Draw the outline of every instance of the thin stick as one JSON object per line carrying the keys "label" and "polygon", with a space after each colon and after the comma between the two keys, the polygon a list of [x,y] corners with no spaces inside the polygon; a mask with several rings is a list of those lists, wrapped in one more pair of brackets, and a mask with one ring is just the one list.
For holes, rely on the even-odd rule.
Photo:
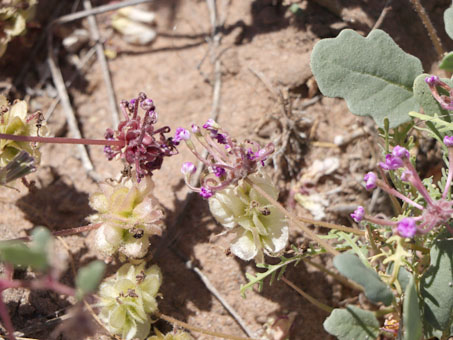
{"label": "thin stick", "polygon": [[333,308],[329,306],[322,303],[310,295],[306,293],[303,291],[292,282],[287,279],[283,276],[282,275],[281,280],[284,282],[294,290],[306,299],[311,303],[320,309],[330,314],[332,312]]}
{"label": "thin stick", "polygon": [[253,183],[250,179],[246,178],[245,181],[268,200],[272,204],[280,210],[284,215],[288,217],[290,221],[304,231],[305,234],[313,241],[317,242],[333,255],[339,255],[340,253],[335,249],[326,241],[322,239],[307,227],[300,223],[297,217],[282,206],[279,202],[274,199],[266,192],[258,186]]}
{"label": "thin stick", "polygon": [[150,2],[153,0],[131,0],[129,1],[124,1],[116,3],[101,6],[88,10],[81,11],[63,16],[60,17],[52,22],[52,24],[59,24],[66,23],[80,19],[91,15],[95,15],[100,14],[106,12],[113,11],[125,7],[137,5],[143,3]]}
{"label": "thin stick", "polygon": [[[112,117],[112,122],[114,127],[117,127],[119,123],[119,114],[116,95],[113,86],[110,72],[106,57],[105,57],[103,44],[101,41],[100,33],[97,24],[96,19],[94,15],[89,15],[87,19],[92,37],[96,44],[95,47],[98,60],[101,67],[108,94]],[[85,10],[92,10],[91,0],[84,0],[83,3]]]}
{"label": "thin stick", "polygon": [[200,269],[192,265],[191,261],[186,261],[186,265],[194,271],[199,277],[205,285],[208,290],[216,297],[223,306],[231,315],[237,322],[242,329],[249,337],[253,337],[253,332],[249,330],[244,320],[240,316],[226,300],[222,297],[220,293],[203,273]]}
{"label": "thin stick", "polygon": [[[82,138],[72,106],[66,89],[61,71],[58,67],[53,51],[52,40],[52,34],[49,34],[48,39],[48,58],[47,58],[52,77],[61,101],[71,134],[77,138]],[[89,176],[97,182],[99,181],[98,175],[94,173],[94,168],[84,145],[78,145],[79,154],[83,165]]]}
{"label": "thin stick", "polygon": [[379,28],[382,24],[388,12],[392,9],[391,5],[390,5],[392,0],[387,0],[381,13],[379,17],[375,23],[371,30],[374,30]]}
{"label": "thin stick", "polygon": [[213,336],[226,339],[237,340],[254,340],[252,339],[253,338],[236,336],[218,332],[215,332],[207,330],[194,326],[192,326],[184,322],[178,320],[166,315],[156,311],[155,315],[161,319],[162,319],[174,325],[187,329],[191,331]]}
{"label": "thin stick", "polygon": [[438,55],[439,59],[441,59],[445,53],[445,51],[443,47],[440,39],[435,28],[434,27],[431,21],[424,8],[421,4],[419,0],[410,0],[414,7],[418,15],[425,27],[427,31],[433,45]]}

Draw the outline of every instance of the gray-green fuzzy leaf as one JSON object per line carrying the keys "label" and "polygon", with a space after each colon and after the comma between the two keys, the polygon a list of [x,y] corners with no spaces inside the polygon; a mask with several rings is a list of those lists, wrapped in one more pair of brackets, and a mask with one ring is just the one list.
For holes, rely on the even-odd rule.
{"label": "gray-green fuzzy leaf", "polygon": [[405,331],[404,334],[404,340],[418,340],[422,338],[423,333],[421,316],[420,313],[419,302],[415,284],[413,276],[410,281],[405,291],[405,295],[403,305],[403,322]]}
{"label": "gray-green fuzzy leaf", "polygon": [[90,293],[96,290],[99,284],[103,277],[105,270],[105,263],[101,261],[94,261],[79,269],[78,274],[75,281],[77,290],[77,297],[80,299],[86,294]]}
{"label": "gray-green fuzzy leaf", "polygon": [[453,7],[449,7],[444,13],[444,21],[445,29],[450,38],[453,39]]}
{"label": "gray-green fuzzy leaf", "polygon": [[447,71],[452,72],[453,70],[453,52],[449,52],[448,54],[443,57],[439,65],[439,68]]}
{"label": "gray-green fuzzy leaf", "polygon": [[424,318],[434,329],[443,330],[448,327],[453,310],[453,239],[437,241],[431,249],[430,253],[431,261],[429,268],[422,278],[420,285],[420,292],[424,302]]}
{"label": "gray-green fuzzy leaf", "polygon": [[[416,78],[414,82],[414,97],[417,102],[423,109],[425,114],[430,115],[438,114],[440,116],[444,116],[449,114],[448,111],[442,109],[437,101],[433,97],[428,85],[426,84],[425,79],[430,74],[422,74]],[[450,79],[442,78],[440,79],[448,85],[452,87],[453,83]],[[439,93],[447,95],[449,94],[446,91],[438,87]]]}
{"label": "gray-green fuzzy leaf", "polygon": [[365,291],[365,294],[369,300],[375,303],[382,302],[386,305],[390,305],[394,297],[391,290],[380,278],[377,273],[370,268],[364,265],[356,255],[348,253],[342,253],[334,258],[333,264],[338,270],[343,275],[364,287]]}
{"label": "gray-green fuzzy leaf", "polygon": [[26,267],[29,266],[37,270],[44,271],[48,266],[48,247],[52,238],[51,233],[46,229],[41,227],[33,230],[32,235],[32,241],[28,247],[24,242],[15,241],[0,243],[0,257],[2,261],[9,263],[15,266],[22,266]]}
{"label": "gray-green fuzzy leaf", "polygon": [[324,329],[329,333],[335,336],[340,340],[369,340],[376,339],[379,334],[379,323],[375,316],[372,312],[363,310],[357,307],[349,305],[344,309],[334,309],[330,315],[323,324]]}
{"label": "gray-green fuzzy leaf", "polygon": [[412,89],[415,78],[423,72],[422,65],[419,59],[404,52],[392,39],[389,35],[380,30],[374,30],[365,38],[351,30],[343,30],[338,37],[319,41],[314,48],[311,58],[311,67],[321,91],[327,97],[340,97],[345,99],[352,114],[372,116],[380,127],[384,127],[384,120],[387,116],[392,128],[410,120],[408,112],[417,110],[418,106],[414,99]]}

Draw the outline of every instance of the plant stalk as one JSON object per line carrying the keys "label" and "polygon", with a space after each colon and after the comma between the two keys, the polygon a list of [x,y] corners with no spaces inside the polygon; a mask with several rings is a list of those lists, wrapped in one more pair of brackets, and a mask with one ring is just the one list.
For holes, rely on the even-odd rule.
{"label": "plant stalk", "polygon": [[124,142],[117,140],[109,140],[87,139],[72,138],[56,137],[52,137],[30,136],[12,135],[8,134],[0,134],[0,139],[10,140],[14,141],[23,142],[48,143],[59,144],[73,144],[96,145],[119,146],[121,147],[124,146]]}

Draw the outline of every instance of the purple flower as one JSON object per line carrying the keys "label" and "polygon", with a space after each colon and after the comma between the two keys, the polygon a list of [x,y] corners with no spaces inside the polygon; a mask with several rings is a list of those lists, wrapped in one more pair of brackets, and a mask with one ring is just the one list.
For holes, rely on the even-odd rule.
{"label": "purple flower", "polygon": [[208,121],[203,125],[203,129],[204,128],[208,130],[217,130],[219,129],[219,125],[212,119],[208,119]]}
{"label": "purple flower", "polygon": [[453,145],[453,136],[445,136],[443,140],[444,144],[448,147],[452,147]]}
{"label": "purple flower", "polygon": [[379,164],[382,169],[387,170],[395,170],[400,168],[403,167],[403,160],[399,157],[392,154],[387,154],[386,157],[385,164],[384,162],[380,162]]}
{"label": "purple flower", "polygon": [[408,170],[404,170],[402,174],[401,175],[401,180],[405,182],[411,182],[413,178],[413,176],[412,171]]}
{"label": "purple flower", "polygon": [[146,111],[153,110],[155,109],[155,107],[152,99],[148,98],[147,98],[140,102],[140,104],[142,109]]}
{"label": "purple flower", "polygon": [[213,196],[213,193],[211,189],[205,187],[201,187],[200,195],[204,198],[207,199]]}
{"label": "purple flower", "polygon": [[392,152],[392,155],[399,158],[409,158],[410,156],[409,151],[405,148],[398,145],[396,146],[395,146]]}
{"label": "purple flower", "polygon": [[437,85],[439,82],[439,77],[437,76],[429,76],[425,78],[425,81],[428,85],[433,86]]}
{"label": "purple flower", "polygon": [[417,230],[417,226],[415,220],[412,218],[405,217],[398,223],[397,230],[398,234],[403,237],[407,238],[411,238],[415,235]]}
{"label": "purple flower", "polygon": [[221,133],[214,133],[216,134],[211,134],[211,136],[215,139],[216,139],[219,144],[227,144],[227,140],[225,135]]}
{"label": "purple flower", "polygon": [[358,206],[355,211],[351,214],[350,215],[353,219],[354,221],[358,223],[363,220],[365,213],[365,211],[363,207],[362,206]]}
{"label": "purple flower", "polygon": [[377,178],[376,174],[372,172],[368,172],[364,177],[364,180],[366,184],[365,185],[367,190],[370,190],[376,188],[376,184]]}
{"label": "purple flower", "polygon": [[189,131],[183,128],[177,128],[176,131],[174,139],[173,137],[173,141],[175,144],[179,144],[182,140],[188,140],[190,139],[190,135]]}
{"label": "purple flower", "polygon": [[214,165],[213,169],[215,176],[219,177],[223,176],[226,172],[224,168],[223,167],[215,166]]}
{"label": "purple flower", "polygon": [[192,124],[191,127],[191,129],[194,134],[198,134],[200,133],[200,129],[198,125],[194,124]]}
{"label": "purple flower", "polygon": [[246,155],[247,159],[252,160],[256,159],[255,158],[255,154],[250,147],[247,151]]}
{"label": "purple flower", "polygon": [[196,167],[192,162],[184,162],[181,168],[181,172],[185,175],[187,174],[191,174],[195,173],[197,168]]}

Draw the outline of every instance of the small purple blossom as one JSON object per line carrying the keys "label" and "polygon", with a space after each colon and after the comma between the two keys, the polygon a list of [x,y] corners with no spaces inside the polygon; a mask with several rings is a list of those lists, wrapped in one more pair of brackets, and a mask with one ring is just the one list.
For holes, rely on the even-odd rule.
{"label": "small purple blossom", "polygon": [[213,196],[213,193],[211,189],[205,187],[201,187],[200,194],[203,198],[207,199]]}
{"label": "small purple blossom", "polygon": [[444,144],[448,147],[453,147],[453,136],[445,136],[443,140]]}
{"label": "small purple blossom", "polygon": [[152,99],[148,98],[147,98],[140,102],[140,104],[141,108],[146,111],[153,111],[155,108],[154,104]]}
{"label": "small purple blossom", "polygon": [[417,231],[417,227],[416,222],[413,218],[406,217],[401,220],[398,224],[397,229],[398,234],[403,237],[408,238],[413,238]]}
{"label": "small purple blossom", "polygon": [[363,207],[364,206],[358,206],[355,211],[351,214],[350,215],[353,220],[358,223],[363,220],[363,219],[365,215],[365,211]]}
{"label": "small purple blossom", "polygon": [[185,141],[190,139],[190,135],[189,131],[183,128],[177,128],[176,131],[174,139],[173,137],[173,141],[177,146],[182,140],[186,140]]}
{"label": "small purple blossom", "polygon": [[437,85],[439,82],[439,77],[437,76],[429,76],[425,78],[425,81],[428,85],[433,86]]}
{"label": "small purple blossom", "polygon": [[371,190],[375,188],[376,188],[376,184],[377,178],[376,174],[372,172],[369,172],[364,176],[365,186],[367,190]]}
{"label": "small purple blossom", "polygon": [[223,167],[215,166],[214,165],[213,169],[215,176],[220,177],[222,177],[226,172],[226,171]]}
{"label": "small purple blossom", "polygon": [[202,127],[208,130],[217,130],[219,129],[219,125],[212,119],[208,119],[206,123]]}
{"label": "small purple blossom", "polygon": [[211,133],[211,137],[217,140],[218,143],[221,144],[226,145],[227,143],[227,139],[225,134],[219,133]]}
{"label": "small purple blossom", "polygon": [[394,147],[392,151],[392,155],[399,158],[403,159],[404,158],[409,158],[410,156],[410,155],[409,151],[405,148],[398,145]]}
{"label": "small purple blossom", "polygon": [[198,125],[194,124],[192,124],[191,127],[192,132],[195,134],[199,134],[200,132],[200,127]]}
{"label": "small purple blossom", "polygon": [[387,153],[385,162],[380,162],[379,165],[382,169],[387,170],[395,170],[400,168],[404,166],[403,160],[399,157],[392,154],[388,154]]}
{"label": "small purple blossom", "polygon": [[181,172],[185,175],[187,174],[191,174],[195,173],[197,168],[196,167],[192,162],[184,162],[181,168]]}

